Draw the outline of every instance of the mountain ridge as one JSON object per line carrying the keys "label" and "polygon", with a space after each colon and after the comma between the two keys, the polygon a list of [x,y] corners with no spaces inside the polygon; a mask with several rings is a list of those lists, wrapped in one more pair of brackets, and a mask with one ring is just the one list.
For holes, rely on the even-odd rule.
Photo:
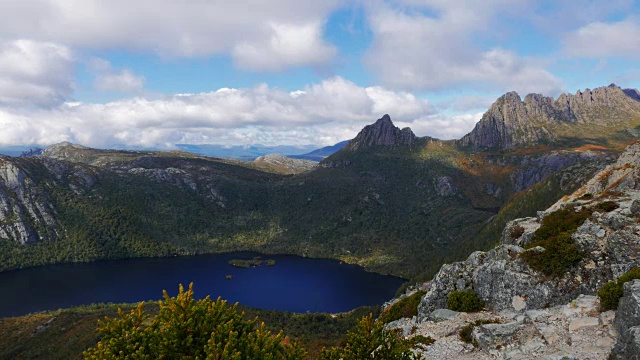
{"label": "mountain ridge", "polygon": [[599,87],[592,90],[578,91],[574,94],[563,93],[555,99],[538,94],[527,94],[523,100],[516,92],[509,92],[500,97],[483,116],[471,132],[456,142],[463,148],[484,149],[511,149],[543,142],[549,144],[559,143],[563,136],[569,136],[572,128],[578,128],[582,126],[616,127],[620,130],[630,127],[640,125],[640,93],[635,89],[622,89],[614,84],[604,87]]}

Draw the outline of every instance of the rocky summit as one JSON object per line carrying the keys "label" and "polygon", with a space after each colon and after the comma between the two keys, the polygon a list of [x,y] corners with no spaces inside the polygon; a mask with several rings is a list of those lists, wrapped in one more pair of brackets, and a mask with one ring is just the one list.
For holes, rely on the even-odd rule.
{"label": "rocky summit", "polygon": [[411,146],[416,140],[416,136],[410,128],[405,128],[401,129],[395,126],[391,120],[390,116],[387,114],[371,125],[365,126],[362,131],[342,149],[346,151],[355,151],[359,149],[376,146],[396,147],[400,146]]}

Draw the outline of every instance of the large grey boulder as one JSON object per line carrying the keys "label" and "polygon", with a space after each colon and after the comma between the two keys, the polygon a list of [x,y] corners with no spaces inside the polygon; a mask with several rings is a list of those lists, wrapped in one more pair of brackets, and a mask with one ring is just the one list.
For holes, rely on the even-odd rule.
{"label": "large grey boulder", "polygon": [[443,321],[452,320],[456,318],[461,314],[458,312],[447,309],[435,309],[429,316],[429,320],[436,322],[439,322]]}
{"label": "large grey boulder", "polygon": [[618,335],[617,341],[611,353],[611,359],[621,360],[640,359],[640,280],[635,280],[624,284],[624,295],[617,310],[614,322],[614,326]]}

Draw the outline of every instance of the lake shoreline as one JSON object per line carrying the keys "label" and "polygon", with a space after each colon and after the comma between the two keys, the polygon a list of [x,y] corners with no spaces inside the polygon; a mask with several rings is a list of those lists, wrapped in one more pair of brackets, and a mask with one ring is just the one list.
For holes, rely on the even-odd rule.
{"label": "lake shoreline", "polygon": [[[276,255],[247,251],[185,256],[108,260],[80,263],[67,263],[27,268],[0,273],[0,291],[10,294],[25,294],[23,298],[0,299],[0,317],[8,317],[98,303],[134,303],[144,299],[161,297],[161,290],[168,290],[170,296],[180,283],[187,286],[191,279],[195,284],[196,294],[210,294],[214,299],[218,296],[256,309],[275,310],[303,313],[341,313],[360,306],[381,304],[391,299],[406,279],[368,271],[359,265],[343,263],[339,260],[304,257],[287,254]],[[231,259],[252,259],[261,255],[265,265],[257,267],[238,268],[228,264]],[[130,282],[138,282],[143,287],[151,287],[150,281],[161,283],[154,285],[157,292],[147,295]],[[98,286],[110,287],[114,293],[112,298],[100,298]],[[81,289],[64,283],[78,276]],[[52,283],[64,284],[61,291],[44,288]],[[140,291],[139,298],[130,298],[129,291]],[[35,284],[25,285],[23,279],[30,276]],[[276,266],[266,266],[266,260],[275,260]],[[121,284],[115,280],[122,276],[127,279]],[[29,303],[40,304],[41,308],[31,308]],[[40,276],[50,280],[42,286]],[[263,305],[255,298],[265,298]],[[64,289],[70,292],[66,301]],[[9,285],[5,279],[15,279]],[[376,283],[382,283],[381,288],[375,288]],[[305,293],[310,297],[306,300],[302,300]],[[287,279],[294,285],[283,283]],[[169,270],[172,266],[176,267],[175,271]],[[63,301],[59,306],[55,301]]]}

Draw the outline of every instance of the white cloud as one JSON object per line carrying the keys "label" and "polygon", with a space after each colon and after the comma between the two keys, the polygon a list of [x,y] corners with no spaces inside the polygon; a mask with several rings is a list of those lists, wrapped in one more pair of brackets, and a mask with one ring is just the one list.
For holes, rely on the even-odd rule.
{"label": "white cloud", "polygon": [[263,70],[280,70],[288,66],[325,64],[333,58],[336,50],[322,39],[322,25],[327,16],[341,4],[336,0],[310,2],[294,0],[253,1],[249,0],[223,1],[196,0],[185,2],[170,0],[138,0],[133,3],[127,0],[22,0],[0,2],[0,38],[28,38],[65,44],[74,48],[103,49],[113,48],[149,52],[171,57],[203,57],[220,54],[230,54],[238,64],[247,68]]}
{"label": "white cloud", "polygon": [[322,40],[322,26],[320,22],[298,25],[273,23],[269,24],[270,29],[268,41],[261,39],[250,42],[243,42],[236,45],[233,50],[233,54],[237,66],[244,69],[256,70],[277,71],[289,66],[312,65],[321,65],[329,63],[338,51],[333,47]]}
{"label": "white cloud", "polygon": [[95,58],[89,62],[89,68],[92,69],[96,76],[93,84],[96,89],[109,92],[132,93],[139,92],[143,90],[146,79],[143,76],[137,75],[128,69],[117,70],[113,68],[109,62],[103,59]]}
{"label": "white cloud", "polygon": [[100,104],[67,103],[51,109],[28,109],[0,108],[0,126],[8,131],[0,132],[0,145],[49,144],[61,141],[70,141],[92,146],[102,147],[117,144],[144,146],[153,146],[182,143],[249,144],[309,144],[328,145],[355,136],[360,129],[388,112],[394,120],[401,123],[427,117],[433,113],[433,108],[427,101],[403,92],[395,92],[379,87],[364,88],[342,78],[335,77],[294,92],[288,92],[262,85],[249,89],[235,89],[225,88],[209,93],[176,95],[156,100],[137,98]]}
{"label": "white cloud", "polygon": [[396,126],[403,127],[411,127],[414,132],[419,135],[426,135],[440,139],[458,139],[472,130],[475,125],[481,118],[484,113],[477,113],[473,114],[466,114],[451,116],[445,116],[441,114],[436,114],[428,116],[424,116],[409,122],[398,122]]}
{"label": "white cloud", "polygon": [[0,42],[0,105],[21,106],[49,106],[59,104],[69,97],[73,89],[74,61],[71,52],[67,47],[52,43],[23,40]]}
{"label": "white cloud", "polygon": [[405,1],[405,6],[376,5],[369,8],[369,21],[373,34],[373,45],[366,57],[366,63],[385,85],[394,88],[421,90],[439,90],[456,86],[472,88],[497,88],[501,90],[516,90],[522,92],[541,92],[547,94],[557,94],[561,88],[559,81],[534,59],[520,56],[514,52],[497,47],[483,49],[475,45],[474,38],[484,31],[498,31],[500,23],[492,20],[505,11],[515,12],[527,4],[523,1],[512,2],[504,0],[488,1],[451,1],[436,0],[422,2],[415,8],[410,5],[417,5],[418,1]]}
{"label": "white cloud", "polygon": [[604,58],[615,57],[625,57],[635,59],[640,58],[640,21],[636,18],[629,18],[621,21],[609,23],[603,22],[594,22],[580,28],[575,31],[568,34],[564,39],[564,50],[568,55],[578,57]]}

